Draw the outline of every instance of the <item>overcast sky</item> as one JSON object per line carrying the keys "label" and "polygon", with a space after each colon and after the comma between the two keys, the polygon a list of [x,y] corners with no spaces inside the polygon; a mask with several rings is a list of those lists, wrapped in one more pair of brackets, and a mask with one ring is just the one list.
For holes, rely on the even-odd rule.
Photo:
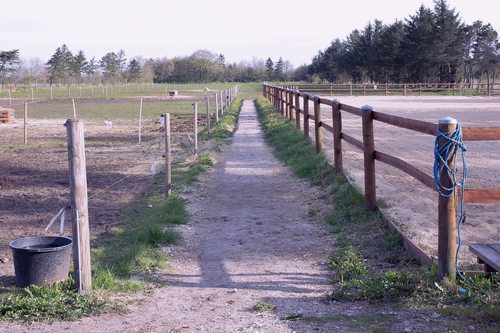
{"label": "overcast sky", "polygon": [[[361,29],[369,22],[377,18],[387,25],[415,14],[421,4],[429,8],[434,8],[433,0],[349,0],[298,1],[252,0],[247,1],[229,0],[167,0],[160,1],[144,0],[140,1],[90,0],[81,1],[53,0],[35,0],[21,1],[2,1],[0,12],[0,51],[19,49],[22,58],[38,57],[47,62],[58,47],[65,43],[74,54],[82,49],[89,60],[94,56],[99,59],[108,52],[118,52],[121,48],[125,51],[128,59],[140,55],[145,58],[182,57],[187,56],[200,49],[206,49],[225,56],[227,63],[237,63],[243,60],[251,61],[253,57],[264,60],[270,57],[275,62],[281,57],[296,66],[310,62],[314,55],[328,47],[331,41],[337,38],[344,39],[353,29]],[[500,32],[500,0],[448,0],[449,7],[456,9],[464,23],[471,24],[477,20],[492,24],[494,29]]]}

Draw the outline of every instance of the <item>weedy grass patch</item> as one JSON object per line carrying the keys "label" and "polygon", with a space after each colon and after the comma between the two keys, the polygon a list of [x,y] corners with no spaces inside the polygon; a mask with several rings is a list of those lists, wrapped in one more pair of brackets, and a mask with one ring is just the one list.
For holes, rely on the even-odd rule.
{"label": "weedy grass patch", "polygon": [[30,286],[23,289],[17,290],[5,297],[0,304],[0,320],[22,320],[29,323],[36,321],[73,320],[83,317],[102,313],[110,309],[113,305],[92,293],[88,294],[79,294],[73,287],[73,281],[71,278],[65,281],[61,281],[43,286]]}

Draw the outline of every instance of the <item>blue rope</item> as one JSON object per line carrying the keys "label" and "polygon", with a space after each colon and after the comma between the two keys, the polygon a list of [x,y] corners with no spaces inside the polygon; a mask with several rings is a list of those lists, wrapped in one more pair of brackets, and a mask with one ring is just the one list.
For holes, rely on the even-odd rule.
{"label": "blue rope", "polygon": [[[462,190],[460,206],[460,217],[458,220],[457,232],[458,230],[458,245],[456,253],[456,260],[455,264],[458,275],[469,285],[471,285],[460,272],[458,266],[458,258],[461,245],[460,225],[465,222],[466,218],[464,207],[464,187],[467,176],[467,168],[465,156],[466,148],[462,140],[462,132],[460,124],[457,124],[457,129],[453,132],[443,133],[438,129],[438,134],[435,141],[435,145],[434,154],[435,158],[434,165],[434,178],[439,194],[444,197],[449,197],[453,194],[456,187],[460,186]],[[456,173],[457,169],[456,164],[457,154],[455,153],[458,147],[462,152],[463,176],[462,181],[458,183]],[[443,186],[441,180],[441,175],[445,170],[445,175],[452,184],[450,188]],[[453,165],[455,165],[455,170],[451,170],[447,162],[452,154],[454,154],[454,158]],[[441,137],[446,139],[446,143],[439,147],[439,140]],[[448,194],[442,192],[444,191],[449,192]],[[457,217],[458,219],[458,211],[456,211]],[[458,204],[458,195],[456,199]]]}

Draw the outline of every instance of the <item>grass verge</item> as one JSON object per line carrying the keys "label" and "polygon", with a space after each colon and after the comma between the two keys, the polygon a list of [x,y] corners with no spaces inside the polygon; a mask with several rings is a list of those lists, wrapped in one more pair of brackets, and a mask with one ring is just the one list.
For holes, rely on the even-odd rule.
{"label": "grass verge", "polygon": [[[335,175],[324,153],[317,154],[311,140],[303,138],[303,133],[296,130],[294,123],[283,118],[265,98],[260,98],[255,102],[266,138],[274,148],[276,157],[292,167],[298,177],[309,177],[311,184],[321,186],[325,196],[331,200],[335,212],[326,219],[330,232],[336,236],[335,248],[329,260],[329,264],[333,272],[332,282],[334,291],[327,296],[330,301],[351,302],[367,302],[376,306],[405,308],[413,310],[431,310],[447,318],[461,318],[485,328],[500,322],[500,277],[495,273],[488,280],[482,273],[469,280],[470,285],[459,279],[456,284],[437,282],[437,266],[422,266],[405,251],[401,236],[390,231],[378,214],[365,211],[364,196],[346,180],[345,175]],[[492,331],[499,331],[498,324]],[[308,215],[312,216],[315,212],[310,211]]]}

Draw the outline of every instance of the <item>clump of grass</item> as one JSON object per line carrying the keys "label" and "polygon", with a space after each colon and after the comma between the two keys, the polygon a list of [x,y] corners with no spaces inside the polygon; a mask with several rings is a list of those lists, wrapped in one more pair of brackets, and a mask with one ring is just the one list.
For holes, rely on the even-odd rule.
{"label": "clump of grass", "polygon": [[180,238],[180,234],[175,230],[174,226],[187,223],[188,217],[184,207],[184,199],[174,195],[167,199],[159,195],[149,198],[147,202],[141,201],[133,205],[129,219],[125,225],[112,229],[113,237],[104,240],[98,248],[92,250],[93,285],[97,288],[116,290],[132,291],[141,289],[141,282],[130,279],[132,275],[151,272],[156,269],[166,268],[168,258],[161,250],[161,245],[175,244]]}
{"label": "clump of grass", "polygon": [[259,302],[252,307],[252,308],[254,311],[263,312],[267,312],[275,310],[278,307],[269,303],[266,303],[262,301],[259,301]]}
{"label": "clump of grass", "polygon": [[30,286],[15,292],[3,299],[0,305],[0,318],[3,320],[22,320],[30,323],[36,321],[73,320],[87,316],[101,313],[110,308],[110,303],[92,294],[81,294],[72,288],[73,282],[71,278],[65,281],[58,281],[55,283],[43,286]]}

